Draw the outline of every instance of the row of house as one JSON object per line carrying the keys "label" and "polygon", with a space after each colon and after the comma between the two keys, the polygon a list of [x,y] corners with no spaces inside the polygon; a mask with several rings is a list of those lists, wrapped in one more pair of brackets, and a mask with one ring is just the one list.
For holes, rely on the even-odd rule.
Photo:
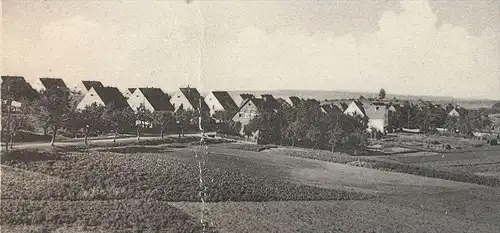
{"label": "row of house", "polygon": [[[246,125],[256,116],[268,110],[278,111],[281,106],[285,105],[297,107],[305,100],[295,96],[277,98],[268,94],[264,94],[259,97],[249,94],[240,94],[231,96],[227,91],[211,91],[203,97],[197,89],[188,86],[180,88],[175,92],[169,95],[159,88],[151,87],[119,89],[115,87],[104,86],[100,81],[83,81],[73,88],[68,88],[63,80],[59,78],[40,78],[34,85],[38,91],[55,87],[67,91],[74,90],[80,97],[76,105],[76,109],[83,109],[87,106],[95,103],[106,106],[111,105],[116,108],[130,108],[135,110],[142,105],[152,112],[175,112],[181,109],[207,112],[212,116],[218,112],[223,112],[228,118]],[[321,110],[326,113],[342,113],[350,115],[357,115],[368,118],[369,129],[373,129],[385,133],[389,125],[389,114],[394,112],[401,111],[402,105],[388,105],[384,103],[372,103],[364,104],[357,99],[348,104],[343,102],[335,104],[331,103],[321,104]],[[27,93],[33,94],[30,84],[21,76],[2,76],[2,86],[16,84],[17,89],[22,88],[16,96],[21,96]],[[454,116],[459,116],[463,110],[457,108],[452,108],[447,115]],[[20,101],[15,104],[20,105]]]}

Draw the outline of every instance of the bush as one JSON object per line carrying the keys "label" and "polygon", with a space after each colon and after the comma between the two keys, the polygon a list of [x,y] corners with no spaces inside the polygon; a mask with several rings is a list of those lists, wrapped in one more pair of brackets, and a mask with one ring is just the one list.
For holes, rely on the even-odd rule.
{"label": "bush", "polygon": [[498,145],[498,140],[496,139],[491,139],[490,141],[490,145]]}

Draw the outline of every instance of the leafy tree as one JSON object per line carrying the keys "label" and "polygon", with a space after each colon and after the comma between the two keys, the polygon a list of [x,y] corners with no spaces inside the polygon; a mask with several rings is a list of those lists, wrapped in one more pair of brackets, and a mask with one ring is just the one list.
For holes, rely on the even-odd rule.
{"label": "leafy tree", "polygon": [[58,88],[50,88],[41,92],[41,98],[39,102],[40,112],[40,118],[44,120],[45,124],[49,126],[52,130],[52,136],[51,145],[54,145],[58,130],[67,126],[68,120],[70,118],[71,110],[71,102],[70,93],[62,89]]}
{"label": "leafy tree", "polygon": [[174,118],[172,112],[153,112],[152,119],[153,120],[153,124],[158,125],[160,128],[160,134],[161,138],[164,138],[164,132],[168,130],[167,129],[168,125],[172,124]]}
{"label": "leafy tree", "polygon": [[105,131],[105,125],[102,120],[105,116],[105,112],[106,110],[104,106],[94,103],[88,106],[87,106],[79,113],[81,121],[81,130],[83,127],[85,137],[84,140],[85,144],[88,145],[88,138],[89,134],[94,134]]}
{"label": "leafy tree", "polygon": [[136,132],[137,140],[140,140],[141,133],[141,129],[147,128],[150,123],[151,123],[153,118],[152,116],[152,112],[146,108],[144,104],[140,104],[140,105],[137,109],[135,114],[136,126]]}
{"label": "leafy tree", "polygon": [[14,114],[9,117],[2,117],[2,136],[5,140],[6,151],[7,153],[9,148],[11,149],[13,148],[14,138],[19,131],[22,130],[29,130],[33,129],[33,126],[28,115],[24,114]]}
{"label": "leafy tree", "polygon": [[129,130],[134,126],[135,122],[135,115],[131,108],[117,108],[111,104],[106,106],[104,112],[103,117],[103,121],[105,125],[105,130],[114,133],[113,142],[116,142],[116,137],[117,139],[118,134],[124,131]]}
{"label": "leafy tree", "polygon": [[381,100],[385,98],[386,97],[386,93],[385,88],[384,90],[383,88],[379,90],[379,99],[381,99]]}

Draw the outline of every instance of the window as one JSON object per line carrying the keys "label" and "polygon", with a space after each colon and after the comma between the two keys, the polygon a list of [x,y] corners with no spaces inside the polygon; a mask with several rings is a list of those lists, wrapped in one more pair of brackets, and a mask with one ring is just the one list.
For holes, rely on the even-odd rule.
{"label": "window", "polygon": [[90,96],[94,96],[94,94],[90,94]]}
{"label": "window", "polygon": [[239,115],[240,119],[242,116],[242,114],[240,112]]}
{"label": "window", "polygon": [[177,96],[177,98],[180,98],[180,96]]}

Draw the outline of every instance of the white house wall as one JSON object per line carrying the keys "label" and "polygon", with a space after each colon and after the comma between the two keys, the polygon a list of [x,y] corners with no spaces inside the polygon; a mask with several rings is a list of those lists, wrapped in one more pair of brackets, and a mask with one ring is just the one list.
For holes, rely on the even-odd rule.
{"label": "white house wall", "polygon": [[130,95],[127,101],[134,111],[137,111],[137,108],[142,104],[144,104],[145,108],[152,112],[154,111],[154,107],[149,102],[144,95],[140,89],[136,89],[133,94],[132,92]]}
{"label": "white house wall", "polygon": [[344,112],[344,113],[352,116],[356,114],[357,115],[364,116],[363,112],[359,108],[356,103],[352,102],[351,103],[348,107]]}
{"label": "white house wall", "polygon": [[375,128],[376,130],[381,132],[385,132],[384,126],[386,125],[386,121],[383,119],[369,119],[368,122],[368,131],[371,131],[371,128]]}
{"label": "white house wall", "polygon": [[85,95],[82,100],[81,100],[77,106],[77,109],[83,110],[86,106],[92,105],[92,103],[96,103],[99,105],[105,105],[101,98],[98,95],[94,89],[95,88],[91,88]]}
{"label": "white house wall", "polygon": [[171,103],[174,107],[175,111],[177,111],[181,105],[182,103],[184,110],[194,110],[193,106],[191,105],[189,101],[184,95],[181,91],[178,91],[173,94],[170,101]]}
{"label": "white house wall", "polygon": [[254,117],[258,115],[258,110],[256,106],[255,107],[251,101],[248,101],[240,110],[240,111],[235,114],[232,119],[234,121],[240,122],[242,125],[243,126],[249,124],[249,123]]}
{"label": "white house wall", "polygon": [[221,104],[218,100],[213,94],[211,91],[204,99],[207,105],[209,106],[210,110],[210,114],[212,115],[217,111],[225,111],[225,110]]}

